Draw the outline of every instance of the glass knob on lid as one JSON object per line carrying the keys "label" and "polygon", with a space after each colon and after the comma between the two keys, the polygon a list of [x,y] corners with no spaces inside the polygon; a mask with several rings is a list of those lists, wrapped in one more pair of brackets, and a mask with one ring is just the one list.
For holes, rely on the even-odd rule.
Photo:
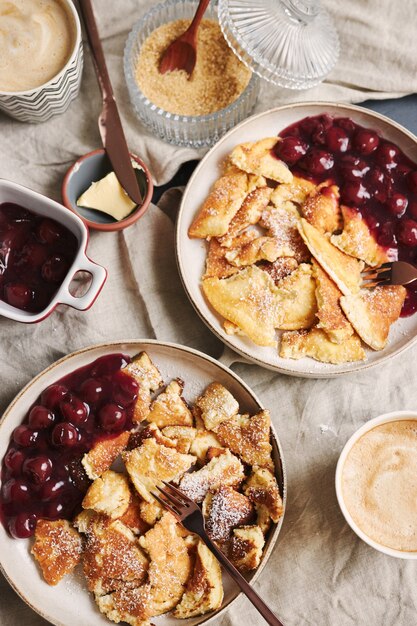
{"label": "glass knob on lid", "polygon": [[339,39],[331,18],[322,8],[317,0],[219,0],[219,19],[224,36],[238,57],[259,76],[278,86],[294,89],[305,89],[320,83],[329,73],[336,63],[339,52]]}

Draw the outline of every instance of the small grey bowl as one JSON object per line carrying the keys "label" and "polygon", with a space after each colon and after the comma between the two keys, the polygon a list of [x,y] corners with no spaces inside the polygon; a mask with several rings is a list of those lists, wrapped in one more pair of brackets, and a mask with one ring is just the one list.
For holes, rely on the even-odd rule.
{"label": "small grey bowl", "polygon": [[118,231],[132,225],[143,215],[148,208],[153,194],[153,183],[149,169],[139,157],[131,153],[131,157],[142,169],[135,169],[139,186],[143,199],[142,205],[135,208],[125,219],[118,221],[103,212],[77,206],[77,199],[90,187],[91,183],[100,180],[113,170],[112,166],[104,149],[97,149],[79,158],[66,173],[61,189],[63,204],[69,209],[78,215],[89,228],[104,231]]}

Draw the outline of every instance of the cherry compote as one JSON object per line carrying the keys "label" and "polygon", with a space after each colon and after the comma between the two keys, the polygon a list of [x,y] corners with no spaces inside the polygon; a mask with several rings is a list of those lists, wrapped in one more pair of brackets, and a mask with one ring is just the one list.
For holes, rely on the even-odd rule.
{"label": "cherry compote", "polygon": [[[131,360],[123,354],[112,354],[100,358],[88,365],[77,370],[46,388],[28,412],[22,424],[14,429],[2,466],[2,483],[0,501],[1,519],[12,537],[28,537],[33,534],[37,519],[72,518],[80,509],[82,500],[91,482],[85,473],[81,461],[84,454],[90,450],[97,441],[110,438],[132,428],[134,404],[138,394],[138,383],[122,370]],[[52,230],[44,229],[43,238],[52,238]]]}
{"label": "cherry compote", "polygon": [[0,299],[16,308],[34,313],[42,311],[51,301],[74,261],[78,246],[76,237],[69,229],[52,219],[43,217],[13,203],[2,203],[0,207]]}
{"label": "cherry compote", "polygon": [[[362,127],[349,118],[334,117],[326,114],[305,118],[286,128],[280,134],[281,139],[274,148],[275,155],[284,161],[296,176],[307,178],[318,184],[324,182],[338,185],[342,203],[358,210],[366,221],[375,240],[388,251],[389,258],[403,260],[417,265],[417,164],[411,161],[398,146],[386,140],[376,131]],[[417,312],[417,284],[407,286],[407,295],[402,312],[403,317]]]}

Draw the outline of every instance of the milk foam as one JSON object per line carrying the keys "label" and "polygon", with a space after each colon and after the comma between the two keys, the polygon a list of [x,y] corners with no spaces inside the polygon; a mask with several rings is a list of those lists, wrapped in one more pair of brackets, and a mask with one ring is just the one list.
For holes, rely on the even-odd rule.
{"label": "milk foam", "polygon": [[75,27],[73,18],[63,2],[56,0],[0,0],[0,91],[16,92],[35,88],[47,82],[60,72],[68,60],[74,48],[75,36]]}
{"label": "milk foam", "polygon": [[364,434],[353,446],[347,457],[342,470],[342,492],[347,509],[359,528],[374,541],[387,547],[402,551],[417,551],[417,420],[402,420],[381,425]]}

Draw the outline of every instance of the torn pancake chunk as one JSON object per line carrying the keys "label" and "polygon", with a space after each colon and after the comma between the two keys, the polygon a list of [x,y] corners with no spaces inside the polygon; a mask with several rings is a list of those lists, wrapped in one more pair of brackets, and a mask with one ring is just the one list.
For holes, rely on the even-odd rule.
{"label": "torn pancake chunk", "polygon": [[121,517],[128,509],[131,497],[128,480],[123,474],[108,470],[95,480],[89,488],[83,500],[82,505],[84,509],[91,509],[99,513],[103,513],[113,519]]}
{"label": "torn pancake chunk", "polygon": [[246,172],[254,174],[268,178],[278,182],[288,183],[292,181],[293,176],[286,164],[274,155],[273,149],[279,140],[276,136],[257,141],[244,143],[235,147],[230,156],[230,161],[237,167]]}
{"label": "torn pancake chunk", "polygon": [[363,268],[363,263],[349,256],[342,252],[328,240],[326,236],[321,233],[304,219],[301,219],[299,230],[312,255],[320,265],[332,279],[336,284],[344,295],[358,292],[361,284],[361,271]]}
{"label": "torn pancake chunk", "polygon": [[277,309],[278,303],[275,284],[269,275],[256,266],[248,266],[235,275],[223,280],[212,278],[206,279],[202,281],[203,290],[209,302],[217,312],[225,318],[239,327],[255,344],[265,346],[276,346],[276,339],[274,321],[277,317]]}
{"label": "torn pancake chunk", "polygon": [[160,428],[173,425],[189,426],[193,426],[193,418],[191,412],[182,396],[184,386],[184,382],[180,379],[175,379],[169,383],[163,392],[159,394],[152,404],[150,410],[147,420],[155,424]]}
{"label": "torn pancake chunk", "polygon": [[366,344],[375,350],[382,350],[387,344],[390,326],[399,318],[406,294],[406,289],[401,286],[379,286],[373,289],[363,289],[359,293],[348,296],[343,296],[340,300],[341,306],[348,319],[358,334]]}
{"label": "torn pancake chunk", "polygon": [[281,338],[280,355],[283,358],[299,359],[308,356],[324,363],[328,363],[337,364],[365,360],[366,355],[358,335],[354,334],[341,344],[337,344],[331,341],[323,330],[315,327],[309,330],[305,330],[284,332]]}
{"label": "torn pancake chunk", "polygon": [[366,222],[358,210],[343,205],[341,208],[344,224],[342,233],[332,235],[330,240],[332,244],[336,246],[345,253],[363,261],[368,265],[373,267],[378,266],[390,260],[385,249],[378,244],[372,235]]}
{"label": "torn pancake chunk", "polygon": [[235,415],[239,409],[239,405],[237,401],[234,397],[224,386],[217,382],[213,382],[208,385],[202,394],[197,399],[195,405],[200,411],[200,416],[207,430],[215,431],[221,422],[226,420]]}
{"label": "torn pancake chunk", "polygon": [[353,333],[353,328],[346,318],[340,306],[340,298],[342,294],[338,287],[328,276],[318,264],[313,259],[313,273],[316,283],[316,288],[315,293],[318,307],[317,316],[319,322],[316,327],[325,331],[331,341],[338,344],[342,343],[350,337]]}
{"label": "torn pancake chunk", "polygon": [[185,619],[201,615],[220,608],[223,600],[223,589],[221,568],[217,560],[212,553],[202,541],[198,540],[196,550],[194,568],[183,595],[180,602],[175,609],[173,615],[179,619]]}
{"label": "torn pancake chunk", "polygon": [[238,487],[244,478],[244,469],[242,464],[239,459],[227,449],[224,453],[217,457],[212,458],[209,462],[200,469],[190,473],[186,473],[181,480],[179,487],[188,497],[198,503],[202,502],[209,490],[215,490],[219,489],[221,485],[227,486]]}
{"label": "torn pancake chunk", "polygon": [[274,467],[271,455],[272,449],[270,441],[270,414],[268,410],[263,410],[251,417],[244,415],[237,415],[230,419],[220,424],[217,430],[217,435],[222,444],[240,457],[243,462],[249,465],[256,465],[260,467],[265,467],[273,471]]}
{"label": "torn pancake chunk", "polygon": [[60,519],[53,521],[39,519],[37,523],[34,537],[35,539],[31,552],[38,562],[45,580],[49,585],[54,586],[67,574],[71,572],[80,561],[82,552],[82,543],[81,538],[77,531],[73,528],[67,520]]}
{"label": "torn pancake chunk", "polygon": [[150,502],[154,499],[150,492],[154,489],[156,485],[162,481],[178,481],[181,476],[195,463],[196,459],[194,456],[180,453],[174,448],[169,448],[163,445],[158,444],[154,438],[144,440],[141,446],[131,451],[124,452],[122,455],[127,471],[137,491],[144,500]]}
{"label": "torn pancake chunk", "polygon": [[248,192],[248,177],[246,173],[235,167],[231,167],[214,184],[213,188],[190,227],[188,231],[189,237],[194,238],[220,237],[227,233],[230,223],[240,208]]}
{"label": "torn pancake chunk", "polygon": [[134,378],[139,385],[138,394],[134,410],[134,422],[140,422],[148,418],[151,401],[151,393],[156,391],[162,386],[163,382],[161,375],[157,367],[155,366],[146,352],[142,352],[133,357],[131,362],[123,370]]}

